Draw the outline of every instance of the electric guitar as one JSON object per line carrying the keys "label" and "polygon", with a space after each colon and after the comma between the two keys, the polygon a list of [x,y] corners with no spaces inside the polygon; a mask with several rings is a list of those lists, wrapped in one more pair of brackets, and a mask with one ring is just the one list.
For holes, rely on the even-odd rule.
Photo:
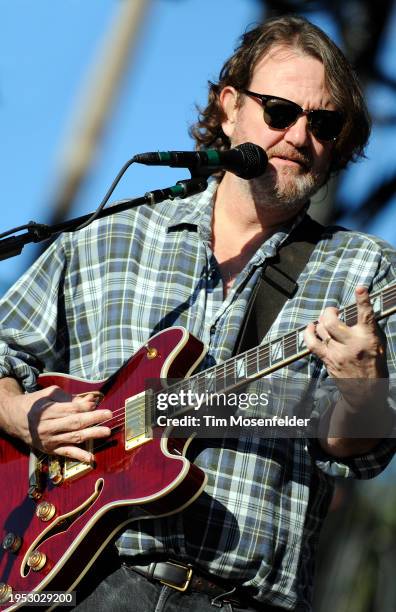
{"label": "electric guitar", "polygon": [[[38,378],[41,387],[56,385],[73,395],[95,391],[101,394],[101,408],[111,409],[113,417],[106,423],[111,429],[111,437],[93,442],[91,448],[95,455],[94,466],[32,450],[21,442],[7,436],[0,437],[0,479],[3,489],[0,511],[0,609],[15,610],[23,605],[19,593],[72,592],[109,541],[131,521],[169,515],[183,510],[197,498],[205,487],[206,477],[202,470],[187,460],[185,455],[190,439],[171,438],[171,428],[158,429],[146,424],[145,413],[151,392],[145,388],[147,379],[184,379],[172,390],[193,389],[207,384],[207,371],[190,376],[205,355],[205,346],[181,327],[173,327],[156,334],[143,346],[108,380],[92,382],[63,374],[45,373]],[[263,377],[309,354],[303,340],[303,327],[282,337],[238,355],[210,369],[210,380],[214,381],[213,392],[226,392],[238,385],[236,381]],[[396,284],[372,295],[371,299],[377,320],[396,312]],[[340,314],[349,326],[357,321],[357,305],[349,305]]]}

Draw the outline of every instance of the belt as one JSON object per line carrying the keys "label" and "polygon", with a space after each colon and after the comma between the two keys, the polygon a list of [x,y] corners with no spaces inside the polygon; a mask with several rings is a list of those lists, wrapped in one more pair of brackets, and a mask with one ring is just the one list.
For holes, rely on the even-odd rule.
{"label": "belt", "polygon": [[121,558],[122,564],[139,574],[150,580],[157,581],[180,592],[192,591],[204,593],[208,595],[212,598],[212,604],[221,607],[222,603],[227,602],[233,603],[243,608],[249,606],[254,608],[263,612],[282,612],[280,608],[261,604],[243,592],[237,587],[233,587],[224,583],[222,585],[220,579],[207,577],[203,575],[195,568],[190,565],[185,565],[177,561],[170,560],[157,562],[153,562],[147,565],[137,565],[131,564],[126,557]]}

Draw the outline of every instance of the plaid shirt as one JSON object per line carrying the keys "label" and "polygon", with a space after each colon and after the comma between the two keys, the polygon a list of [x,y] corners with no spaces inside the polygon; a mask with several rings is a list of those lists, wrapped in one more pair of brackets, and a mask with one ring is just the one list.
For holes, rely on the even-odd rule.
{"label": "plaid shirt", "polygon": [[[141,207],[101,219],[80,232],[63,234],[3,298],[0,307],[1,332],[0,353],[0,375],[17,377],[27,390],[33,390],[39,370],[58,371],[93,380],[107,378],[155,332],[179,324],[201,339],[209,348],[204,367],[230,358],[252,288],[266,259],[274,254],[288,233],[280,230],[265,241],[239,275],[225,300],[219,270],[209,244],[214,181],[205,193],[185,200]],[[171,517],[134,523],[117,541],[122,554],[166,555],[198,565],[213,574],[248,587],[257,599],[288,609],[310,610],[314,554],[319,530],[330,501],[334,476],[368,478],[382,471],[392,456],[392,444],[382,443],[375,452],[343,462],[320,453],[303,439],[266,439],[247,435],[227,441],[197,440],[191,444],[188,454],[209,476],[206,490],[188,509]],[[299,280],[298,294],[286,303],[267,336],[268,341],[317,319],[324,305],[340,306],[353,302],[355,286],[364,285],[375,291],[395,281],[396,252],[378,239],[342,230],[319,242]],[[322,364],[312,356],[283,370],[282,376],[292,373],[309,379],[327,376]],[[396,319],[392,316],[383,324],[388,338],[389,369],[392,378],[396,370]]]}

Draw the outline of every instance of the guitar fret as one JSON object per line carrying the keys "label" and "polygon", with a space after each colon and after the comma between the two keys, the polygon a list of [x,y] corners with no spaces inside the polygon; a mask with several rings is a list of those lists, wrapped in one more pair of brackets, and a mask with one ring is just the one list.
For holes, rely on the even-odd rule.
{"label": "guitar fret", "polygon": [[247,368],[246,359],[247,353],[239,355],[235,358],[235,372],[236,378],[240,379],[241,378],[246,378],[247,374]]}
{"label": "guitar fret", "polygon": [[355,325],[357,321],[357,310],[356,306],[346,307],[342,312],[345,323],[349,326]]}
{"label": "guitar fret", "polygon": [[281,361],[283,361],[283,339],[281,338],[275,340],[271,342],[270,347],[270,364],[271,366]]}
{"label": "guitar fret", "polygon": [[216,391],[216,378],[215,376],[211,376],[207,378],[206,379],[206,391],[207,391],[209,395],[215,393]]}
{"label": "guitar fret", "polygon": [[253,366],[257,373],[258,372],[260,371],[260,347],[256,347],[256,348],[251,350],[251,356],[249,360],[249,361],[248,371],[251,376],[251,371]]}
{"label": "guitar fret", "polygon": [[387,311],[389,309],[396,306],[396,289],[395,287],[391,287],[383,291],[381,296],[382,300],[382,305],[381,312]]}
{"label": "guitar fret", "polygon": [[286,335],[283,339],[283,350],[285,359],[286,359],[294,355],[297,351],[297,334],[294,332],[291,333]]}
{"label": "guitar fret", "polygon": [[[200,396],[205,390],[207,385],[206,384],[206,379],[204,374],[201,373],[195,377],[195,383],[191,388],[192,393]],[[190,380],[192,379],[187,379]]]}
{"label": "guitar fret", "polygon": [[266,369],[270,366],[269,352],[267,346],[262,346],[259,351],[258,366],[258,371],[262,371]]}
{"label": "guitar fret", "polygon": [[297,354],[306,349],[306,347],[304,339],[304,334],[305,328],[301,328],[296,332],[297,348]]}
{"label": "guitar fret", "polygon": [[231,362],[225,362],[225,376],[224,385],[225,389],[228,389],[234,386],[236,379],[236,375],[235,364],[234,360],[231,360]]}
{"label": "guitar fret", "polygon": [[371,297],[371,301],[375,315],[378,316],[382,311],[382,294],[378,294]]}
{"label": "guitar fret", "polygon": [[[306,350],[304,339],[304,326],[266,344],[249,350],[205,371],[195,375],[186,380],[181,384],[188,385],[196,394],[211,393],[220,393],[234,387],[238,381],[256,377],[260,372],[264,372],[270,368],[279,369],[285,360],[291,361],[296,358]],[[388,316],[391,310],[396,311],[396,285],[394,285],[370,295],[376,318],[385,312]],[[357,308],[355,304],[351,304],[340,310],[340,317],[349,327],[357,323]],[[178,388],[182,389],[184,387],[175,385],[171,390],[177,392]]]}
{"label": "guitar fret", "polygon": [[249,378],[253,376],[257,373],[258,361],[258,349],[256,348],[254,349],[250,349],[248,353],[247,354],[247,358],[246,377]]}
{"label": "guitar fret", "polygon": [[216,392],[218,392],[223,391],[225,387],[226,377],[226,362],[222,363],[224,364],[219,365],[218,376],[216,376],[216,381],[215,386]]}

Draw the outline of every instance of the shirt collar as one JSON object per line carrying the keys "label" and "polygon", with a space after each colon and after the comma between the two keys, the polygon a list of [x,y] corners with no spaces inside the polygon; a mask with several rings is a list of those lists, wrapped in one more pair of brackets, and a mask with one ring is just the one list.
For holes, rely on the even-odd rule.
{"label": "shirt collar", "polygon": [[[211,225],[214,195],[218,186],[218,180],[214,177],[210,177],[208,183],[208,188],[203,192],[180,201],[171,221],[167,226],[167,230],[170,231],[187,224],[196,227],[201,234],[206,240],[210,241],[211,237]],[[293,230],[299,225],[306,215],[310,202],[308,201],[292,222],[278,228],[278,230],[263,242],[262,246],[258,249],[253,259],[258,263],[265,257],[269,257],[274,256],[281,245],[288,237]]]}
{"label": "shirt collar", "polygon": [[210,177],[208,181],[208,188],[203,192],[189,197],[184,200],[179,200],[178,206],[170,222],[167,227],[168,231],[175,229],[179,226],[187,224],[199,227],[207,227],[211,228],[211,221],[214,195],[218,185],[218,181],[214,177]]}

